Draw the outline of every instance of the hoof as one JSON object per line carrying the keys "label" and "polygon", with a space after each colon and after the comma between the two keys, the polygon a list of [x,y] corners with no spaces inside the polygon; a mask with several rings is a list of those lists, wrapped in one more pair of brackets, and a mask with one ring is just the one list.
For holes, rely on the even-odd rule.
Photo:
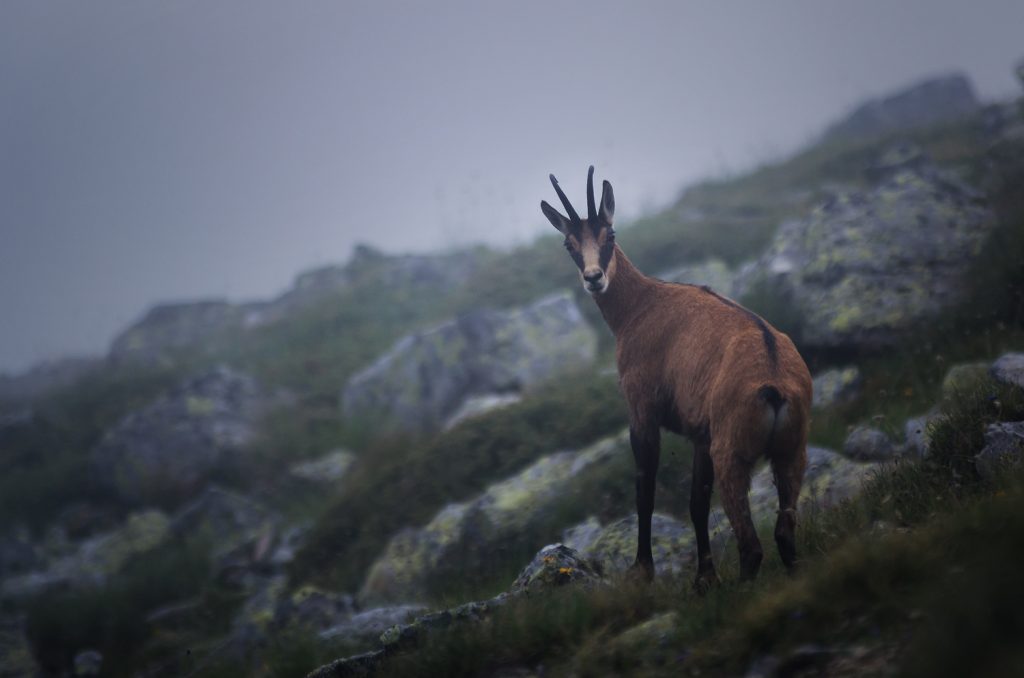
{"label": "hoof", "polygon": [[629,580],[642,583],[649,583],[653,581],[655,572],[654,567],[652,563],[643,563],[639,561],[635,561],[627,570],[626,575]]}

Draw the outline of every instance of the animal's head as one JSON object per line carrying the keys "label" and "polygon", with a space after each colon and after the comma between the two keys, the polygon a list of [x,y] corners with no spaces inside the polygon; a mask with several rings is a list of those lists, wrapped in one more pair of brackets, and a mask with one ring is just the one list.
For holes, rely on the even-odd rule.
{"label": "animal's head", "polygon": [[615,235],[612,226],[614,211],[614,197],[611,184],[604,180],[600,208],[596,207],[593,186],[593,165],[588,170],[587,190],[588,218],[582,221],[560,187],[554,175],[550,175],[550,179],[568,215],[564,216],[545,201],[541,201],[541,209],[551,223],[565,238],[564,244],[579,270],[584,288],[593,295],[606,292],[614,276],[615,266],[613,255],[615,247]]}

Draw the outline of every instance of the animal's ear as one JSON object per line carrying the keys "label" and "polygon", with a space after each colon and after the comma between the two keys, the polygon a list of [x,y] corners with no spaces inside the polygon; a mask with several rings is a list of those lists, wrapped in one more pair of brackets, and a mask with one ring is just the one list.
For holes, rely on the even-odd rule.
{"label": "animal's ear", "polygon": [[570,221],[545,201],[541,201],[541,210],[555,228],[564,235],[568,235],[570,231]]}
{"label": "animal's ear", "polygon": [[603,188],[599,214],[600,219],[611,226],[613,220],[615,208],[615,203],[613,191],[610,183],[606,179],[603,183]]}

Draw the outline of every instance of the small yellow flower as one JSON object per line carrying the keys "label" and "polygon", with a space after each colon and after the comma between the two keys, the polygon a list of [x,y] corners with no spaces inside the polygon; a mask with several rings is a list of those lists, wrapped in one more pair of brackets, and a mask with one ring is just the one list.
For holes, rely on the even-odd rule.
{"label": "small yellow flower", "polygon": [[574,568],[570,567],[562,567],[558,569],[559,574],[567,575],[572,573]]}

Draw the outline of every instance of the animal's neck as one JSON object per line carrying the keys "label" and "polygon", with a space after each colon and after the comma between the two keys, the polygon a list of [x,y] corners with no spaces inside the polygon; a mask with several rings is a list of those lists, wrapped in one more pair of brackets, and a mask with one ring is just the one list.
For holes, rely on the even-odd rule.
{"label": "animal's neck", "polygon": [[647,304],[645,297],[655,289],[656,283],[638,270],[617,245],[614,251],[615,272],[607,291],[593,296],[606,322],[616,337],[626,328],[630,326],[635,318],[644,311]]}

